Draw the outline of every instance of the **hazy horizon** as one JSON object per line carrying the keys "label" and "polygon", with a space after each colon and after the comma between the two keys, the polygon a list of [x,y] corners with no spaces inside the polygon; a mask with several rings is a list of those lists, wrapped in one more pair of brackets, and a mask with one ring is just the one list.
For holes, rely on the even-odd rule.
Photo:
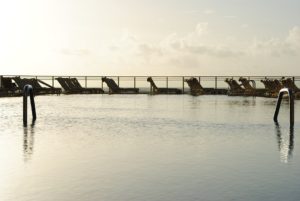
{"label": "hazy horizon", "polygon": [[26,1],[16,0],[0,1],[0,74],[67,75],[243,75],[300,75],[300,16],[299,12],[300,2],[293,0],[281,1],[277,0],[255,1],[234,0],[224,1],[219,0],[203,1],[190,0],[182,2],[149,0],[128,0],[124,1],[110,0],[97,1],[93,0],[39,0],[30,0]]}

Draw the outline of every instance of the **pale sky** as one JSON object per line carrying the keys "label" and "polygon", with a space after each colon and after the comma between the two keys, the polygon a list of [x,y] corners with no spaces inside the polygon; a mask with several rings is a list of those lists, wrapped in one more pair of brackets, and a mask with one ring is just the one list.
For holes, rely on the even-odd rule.
{"label": "pale sky", "polygon": [[53,75],[242,75],[300,75],[300,0],[186,0],[182,1],[170,0],[23,0],[0,0],[0,74],[8,75],[16,74]]}

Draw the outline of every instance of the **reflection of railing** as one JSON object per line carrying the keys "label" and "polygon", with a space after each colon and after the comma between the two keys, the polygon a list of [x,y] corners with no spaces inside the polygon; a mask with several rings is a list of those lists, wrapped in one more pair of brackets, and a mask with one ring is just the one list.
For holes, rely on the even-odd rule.
{"label": "reflection of railing", "polygon": [[278,122],[278,116],[282,99],[283,96],[286,92],[289,96],[290,110],[290,126],[293,127],[294,125],[294,98],[293,91],[291,89],[287,88],[284,88],[280,90],[278,98],[275,112],[273,118],[274,122]]}
{"label": "reflection of railing", "polygon": [[278,146],[279,152],[280,150],[280,155],[282,162],[287,163],[292,158],[294,147],[294,128],[292,127],[290,127],[289,132],[289,136],[283,135],[282,134],[281,128],[279,124],[275,122],[275,131],[277,138]]}
{"label": "reflection of railing", "polygon": [[29,159],[30,160],[34,150],[34,121],[33,124],[29,127],[24,127],[23,144],[23,152],[24,160],[26,163]]}
{"label": "reflection of railing", "polygon": [[32,121],[34,122],[36,119],[36,111],[34,97],[33,91],[33,87],[30,85],[25,85],[23,91],[23,122],[24,126],[27,126],[27,108],[27,101],[28,95],[30,96],[30,100],[32,113]]}

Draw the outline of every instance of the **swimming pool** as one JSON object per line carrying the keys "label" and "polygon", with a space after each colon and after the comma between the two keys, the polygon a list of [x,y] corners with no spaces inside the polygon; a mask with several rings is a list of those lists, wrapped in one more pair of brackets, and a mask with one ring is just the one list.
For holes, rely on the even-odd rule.
{"label": "swimming pool", "polygon": [[272,120],[276,99],[245,97],[212,96],[208,95],[196,97],[185,95],[159,95],[155,96],[143,95],[64,95],[60,96],[36,96],[37,120],[34,126],[22,127],[22,98],[0,98],[0,201],[63,200],[146,201],[150,200],[173,201],[186,201],[203,200],[208,201],[223,200],[289,200],[294,201],[300,198],[300,187],[299,132],[300,122],[298,116],[300,109],[300,101],[295,101],[295,128],[290,131],[288,119],[289,112],[288,102],[283,101],[279,117],[280,125],[275,125]]}

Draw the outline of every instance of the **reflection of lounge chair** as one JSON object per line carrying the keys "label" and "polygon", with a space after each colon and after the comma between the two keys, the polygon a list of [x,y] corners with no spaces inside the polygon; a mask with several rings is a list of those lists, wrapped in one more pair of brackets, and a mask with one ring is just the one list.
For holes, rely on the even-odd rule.
{"label": "reflection of lounge chair", "polygon": [[147,81],[150,82],[150,93],[153,94],[182,94],[182,90],[181,89],[173,88],[158,88],[154,82],[152,78],[153,77],[149,77],[148,76]]}
{"label": "reflection of lounge chair", "polygon": [[283,86],[280,82],[280,81],[276,79],[272,80],[267,78],[264,79],[266,80],[262,80],[260,81],[264,84],[266,91],[265,96],[270,97],[277,97],[280,90],[281,88],[282,90]]}
{"label": "reflection of lounge chair", "polygon": [[228,95],[233,96],[244,95],[245,93],[245,89],[241,87],[241,85],[237,83],[237,81],[233,79],[230,79],[226,78],[225,80],[226,84],[227,82],[229,86]]}
{"label": "reflection of lounge chair", "polygon": [[[59,94],[61,93],[61,89],[59,88],[55,88],[48,84],[38,79],[30,78],[32,79],[23,78],[23,79],[19,77],[13,77],[12,79],[14,80],[20,90],[23,90],[24,86],[28,84],[32,86],[34,91],[35,95],[48,94]],[[43,85],[47,87],[45,87],[41,86]]]}
{"label": "reflection of lounge chair", "polygon": [[192,77],[189,79],[187,79],[185,80],[189,86],[190,87],[191,95],[196,96],[204,94],[204,89],[201,85],[200,83],[196,78]]}
{"label": "reflection of lounge chair", "polygon": [[18,89],[15,83],[12,82],[12,78],[10,77],[5,77],[1,76],[0,79],[0,96],[12,96],[21,95],[21,91],[19,90]]}
{"label": "reflection of lounge chair", "polygon": [[104,81],[109,88],[109,93],[112,94],[134,94],[139,93],[139,89],[137,88],[121,88],[116,84],[114,80],[106,77],[103,77],[102,80],[103,83]]}
{"label": "reflection of lounge chair", "polygon": [[62,87],[64,89],[64,93],[69,94],[100,94],[104,93],[103,89],[101,88],[83,88],[76,78],[66,78],[58,77],[56,79]]}

